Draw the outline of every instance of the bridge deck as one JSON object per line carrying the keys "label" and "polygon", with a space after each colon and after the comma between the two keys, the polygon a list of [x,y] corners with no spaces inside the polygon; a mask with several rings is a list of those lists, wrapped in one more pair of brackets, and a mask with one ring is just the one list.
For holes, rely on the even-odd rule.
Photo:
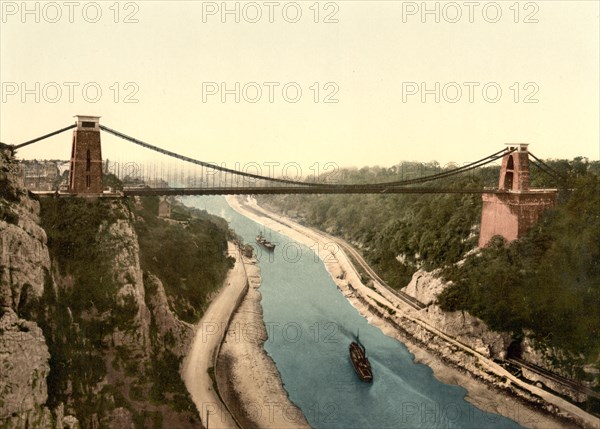
{"label": "bridge deck", "polygon": [[[353,188],[345,188],[337,186],[307,187],[231,187],[197,188],[125,188],[121,191],[111,192],[106,191],[102,194],[77,195],[64,192],[48,191],[30,191],[41,197],[59,197],[82,196],[112,198],[134,196],[190,196],[213,195],[255,195],[278,194],[311,194],[315,195],[322,194],[497,194],[516,193],[495,189],[459,189],[437,188],[407,187],[395,187],[383,188],[366,185]],[[521,193],[550,192],[557,192],[558,189],[536,190],[526,191]]]}
{"label": "bridge deck", "polygon": [[149,196],[153,195],[172,196],[213,195],[253,195],[276,194],[428,194],[450,193],[457,194],[471,194],[494,193],[499,192],[495,190],[473,189],[412,188],[406,187],[391,187],[387,188],[375,187],[367,185],[353,188],[341,188],[337,186],[307,187],[287,187],[283,186],[279,187],[228,187],[206,188],[125,188],[122,193],[126,196]]}

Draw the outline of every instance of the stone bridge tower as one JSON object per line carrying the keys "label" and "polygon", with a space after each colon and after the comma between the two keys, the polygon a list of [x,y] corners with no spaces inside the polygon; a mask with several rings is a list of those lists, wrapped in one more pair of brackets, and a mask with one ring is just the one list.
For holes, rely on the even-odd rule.
{"label": "stone bridge tower", "polygon": [[103,193],[103,167],[101,149],[99,121],[99,117],[76,115],[76,122],[77,126],[73,132],[72,151],[71,155],[68,188],[69,192],[75,194],[86,194],[97,195]]}
{"label": "stone bridge tower", "polygon": [[556,189],[530,189],[528,144],[509,144],[507,149],[515,151],[505,154],[502,160],[498,189],[497,191],[491,191],[482,195],[483,201],[481,225],[479,241],[479,247],[484,247],[496,235],[502,236],[508,243],[523,236],[538,220],[543,211],[554,206],[557,193]]}

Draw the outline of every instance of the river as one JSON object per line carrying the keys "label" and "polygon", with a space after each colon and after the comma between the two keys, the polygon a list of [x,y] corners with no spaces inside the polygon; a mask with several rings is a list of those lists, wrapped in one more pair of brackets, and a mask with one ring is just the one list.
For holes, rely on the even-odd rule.
{"label": "river", "polygon": [[[275,253],[258,252],[262,281],[261,287],[263,315],[269,337],[264,346],[276,364],[290,398],[302,410],[310,424],[316,428],[378,428],[520,428],[517,423],[499,415],[485,412],[464,400],[467,390],[458,386],[445,384],[436,379],[428,366],[414,363],[413,356],[402,343],[385,335],[377,328],[368,323],[338,290],[322,262],[311,249],[273,231],[266,231],[266,237],[277,244]],[[225,218],[245,242],[252,244],[260,228],[258,224],[232,210],[223,197],[186,197],[182,201],[186,204]],[[356,377],[348,355],[348,346],[358,333],[373,367],[374,379],[372,384],[363,383]]]}

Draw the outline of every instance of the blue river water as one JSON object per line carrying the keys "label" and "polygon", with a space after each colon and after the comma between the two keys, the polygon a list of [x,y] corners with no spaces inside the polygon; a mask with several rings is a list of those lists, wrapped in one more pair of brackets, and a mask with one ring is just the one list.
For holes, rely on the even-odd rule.
{"label": "blue river water", "polygon": [[[370,325],[346,299],[337,288],[323,264],[311,249],[273,231],[267,231],[265,236],[277,244],[274,254],[259,253],[263,315],[269,337],[264,347],[276,364],[290,398],[302,411],[311,425],[316,428],[338,428],[349,429],[378,428],[520,428],[517,423],[502,416],[485,412],[465,401],[466,390],[458,386],[445,384],[436,379],[428,366],[414,363],[413,356],[402,343],[385,335],[377,328]],[[234,211],[222,197],[187,197],[182,200],[186,204],[225,218],[245,242],[255,244],[254,239],[260,228],[258,224]],[[355,374],[349,356],[348,347],[358,332],[373,368],[374,380],[372,384],[361,382]]]}

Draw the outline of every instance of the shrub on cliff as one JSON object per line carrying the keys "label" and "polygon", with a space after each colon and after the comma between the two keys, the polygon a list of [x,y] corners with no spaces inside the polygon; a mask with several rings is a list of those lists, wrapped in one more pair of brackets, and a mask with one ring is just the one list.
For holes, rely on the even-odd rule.
{"label": "shrub on cliff", "polygon": [[178,221],[160,219],[156,215],[158,208],[158,197],[146,197],[141,199],[141,206],[131,208],[139,216],[135,225],[140,245],[140,262],[143,270],[152,273],[161,279],[178,318],[191,323],[196,322],[201,316],[207,304],[210,293],[221,286],[228,270],[232,267],[233,261],[226,256],[227,247],[228,227],[226,221],[199,210],[189,209],[179,204],[175,204],[172,211]]}
{"label": "shrub on cliff", "polygon": [[77,313],[93,307],[102,312],[112,308],[117,290],[117,286],[113,280],[110,265],[110,249],[102,249],[96,244],[101,224],[108,225],[115,221],[115,217],[109,203],[100,199],[93,201],[82,198],[45,198],[40,201],[42,210],[42,225],[48,236],[48,248],[53,261],[57,262],[61,274],[71,276],[74,281],[74,286],[68,291],[69,295],[68,301],[72,309]]}

